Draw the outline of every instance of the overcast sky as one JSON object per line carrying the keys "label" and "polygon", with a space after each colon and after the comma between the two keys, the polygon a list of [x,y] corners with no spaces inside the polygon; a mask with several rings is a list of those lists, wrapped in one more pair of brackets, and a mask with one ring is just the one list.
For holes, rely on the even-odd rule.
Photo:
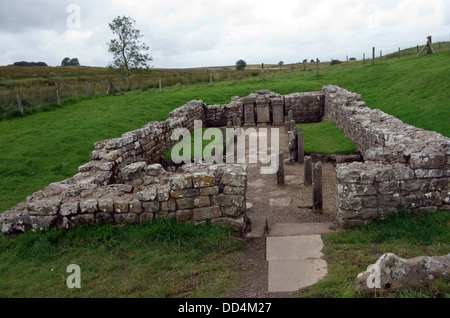
{"label": "overcast sky", "polygon": [[378,50],[393,51],[406,46],[424,45],[429,34],[440,40],[450,41],[450,0],[374,0],[370,1],[356,0],[280,0],[276,1],[256,0],[105,0],[18,0],[10,1],[0,0],[0,65],[7,65],[19,61],[42,61],[52,66],[59,66],[64,57],[77,58],[83,66],[106,66],[111,60],[107,44],[113,36],[107,25],[116,17],[123,14],[136,20],[136,26],[144,36],[141,40],[150,46],[150,54],[154,59],[151,64],[156,68],[171,68],[234,65],[237,60],[244,59],[248,64],[277,63],[281,60],[289,64],[317,58],[322,60],[345,59],[346,55],[360,59],[364,52],[369,56],[374,45]]}

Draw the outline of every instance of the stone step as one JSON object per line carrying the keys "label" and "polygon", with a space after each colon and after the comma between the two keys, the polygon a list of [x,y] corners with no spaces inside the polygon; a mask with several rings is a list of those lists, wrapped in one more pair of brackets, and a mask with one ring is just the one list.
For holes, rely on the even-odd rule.
{"label": "stone step", "polygon": [[268,228],[267,223],[267,219],[266,217],[256,216],[249,216],[250,221],[251,225],[251,231],[245,235],[248,238],[255,239],[264,237],[266,233]]}
{"label": "stone step", "polygon": [[337,226],[333,223],[309,223],[303,224],[293,223],[289,224],[285,223],[279,223],[273,225],[270,229],[268,237],[298,236],[307,235],[317,235],[330,233],[334,231]]}

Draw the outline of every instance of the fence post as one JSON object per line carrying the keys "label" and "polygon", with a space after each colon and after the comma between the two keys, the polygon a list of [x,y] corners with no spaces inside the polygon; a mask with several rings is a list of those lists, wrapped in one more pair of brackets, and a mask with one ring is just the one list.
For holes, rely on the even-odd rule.
{"label": "fence post", "polygon": [[210,69],[210,76],[209,85],[212,86],[213,86],[212,69],[211,71]]}
{"label": "fence post", "polygon": [[159,78],[159,91],[162,92],[162,79],[160,75]]}
{"label": "fence post", "polygon": [[56,87],[56,92],[57,104],[60,105],[61,105],[60,90],[59,86]]}
{"label": "fence post", "polygon": [[365,57],[365,53],[363,53],[363,64],[367,63],[366,62]]}
{"label": "fence post", "polygon": [[23,109],[23,107],[22,102],[20,96],[20,94],[17,90],[16,95],[18,109],[22,115],[24,114]]}
{"label": "fence post", "polygon": [[380,59],[382,56],[382,50],[380,50]]}
{"label": "fence post", "polygon": [[262,76],[262,82],[266,81],[265,80],[265,74],[264,63],[262,63],[262,68],[261,72]]}
{"label": "fence post", "polygon": [[298,146],[297,144],[298,154],[298,163],[300,164],[304,164],[304,133],[302,132],[298,132],[298,136],[297,140]]}
{"label": "fence post", "polygon": [[317,65],[317,76],[319,76],[319,60],[317,57],[316,61]]}
{"label": "fence post", "polygon": [[348,65],[349,61],[348,55],[346,57],[347,63]]}
{"label": "fence post", "polygon": [[313,172],[313,212],[316,213],[323,213],[323,198],[322,177],[322,164],[320,161],[314,165]]}
{"label": "fence post", "polygon": [[372,65],[375,65],[375,47],[373,47],[372,54],[373,52],[372,57]]}
{"label": "fence post", "polygon": [[89,97],[89,82],[87,81],[85,82],[86,86],[86,89],[85,94],[86,92],[86,97]]}

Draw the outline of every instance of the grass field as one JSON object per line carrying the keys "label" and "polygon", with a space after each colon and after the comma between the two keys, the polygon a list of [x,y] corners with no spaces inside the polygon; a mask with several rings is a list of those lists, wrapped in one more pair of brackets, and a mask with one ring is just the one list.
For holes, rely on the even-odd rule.
{"label": "grass field", "polygon": [[306,152],[325,154],[329,156],[333,154],[351,154],[357,152],[357,146],[344,134],[342,130],[337,127],[335,123],[327,121],[315,124],[305,124],[299,125],[300,132],[304,132],[304,148]]}
{"label": "grass field", "polygon": [[[76,174],[78,166],[88,162],[94,142],[120,136],[149,122],[168,119],[169,112],[191,100],[201,99],[209,105],[229,103],[231,96],[245,96],[263,88],[282,94],[321,90],[324,85],[335,84],[360,94],[369,107],[380,109],[418,127],[439,132],[450,137],[450,63],[450,52],[441,52],[432,56],[384,59],[373,66],[359,62],[338,65],[321,70],[321,75],[316,77],[314,68],[268,74],[264,82],[257,78],[217,82],[211,87],[206,83],[171,86],[160,93],[158,89],[147,88],[122,95],[82,99],[51,108],[47,111],[0,121],[0,212],[7,210],[50,183],[63,180]],[[85,264],[87,288],[82,289],[83,296],[95,297],[104,295],[162,297],[214,296],[222,294],[236,282],[236,272],[231,265],[239,256],[239,242],[235,241],[231,233],[211,227],[197,230],[165,229],[155,236],[146,226],[117,228],[109,226],[95,226],[68,232],[52,231],[46,234],[30,233],[13,240],[1,237],[0,260],[0,296],[36,297],[50,295],[58,297],[81,296],[68,291],[64,284],[67,263]],[[351,297],[355,295],[351,288],[356,274],[364,270],[384,252],[398,252],[400,257],[412,257],[421,254],[443,254],[448,253],[449,213],[441,213],[426,220],[407,218],[397,221],[405,225],[403,231],[395,219],[389,229],[390,235],[377,236],[380,231],[376,226],[334,234],[325,238],[326,254],[329,259],[331,276],[325,281],[299,295],[303,297],[326,295],[330,297]],[[448,282],[441,282],[421,293],[396,294],[397,297],[430,297],[439,294],[448,295]],[[416,240],[428,227],[432,231],[429,238]],[[157,280],[159,285],[153,289],[144,286]],[[141,255],[141,245],[150,247],[145,255]],[[162,270],[154,275],[148,268]],[[179,289],[174,281],[184,282]],[[141,266],[152,260],[152,266]],[[217,281],[214,277],[218,274],[223,274]],[[411,239],[408,233],[415,233]]]}

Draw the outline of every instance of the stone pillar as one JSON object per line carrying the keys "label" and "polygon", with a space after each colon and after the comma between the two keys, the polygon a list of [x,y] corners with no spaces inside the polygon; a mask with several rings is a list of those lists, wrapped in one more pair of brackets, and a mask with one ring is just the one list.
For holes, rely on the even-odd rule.
{"label": "stone pillar", "polygon": [[[299,165],[304,163],[304,134],[303,132],[299,132],[298,131],[297,141],[298,160]],[[299,128],[296,126],[297,130],[297,132]]]}
{"label": "stone pillar", "polygon": [[313,212],[316,213],[323,213],[323,204],[322,171],[322,164],[320,161],[314,165],[313,172]]}
{"label": "stone pillar", "polygon": [[236,126],[237,128],[241,128],[242,126],[242,119],[239,117],[237,117],[236,122]]}
{"label": "stone pillar", "polygon": [[296,123],[295,120],[291,120],[290,125],[290,130],[294,131],[295,127],[296,127]]}
{"label": "stone pillar", "polygon": [[285,186],[285,180],[284,161],[284,153],[282,152],[280,152],[278,157],[279,163],[279,167],[277,173],[277,182],[278,186]]}
{"label": "stone pillar", "polygon": [[275,99],[271,99],[272,109],[273,126],[280,126],[284,124],[284,100],[281,98],[273,98]]}
{"label": "stone pillar", "polygon": [[307,188],[308,187],[312,186],[312,158],[308,156],[307,155],[304,159],[304,184]]}
{"label": "stone pillar", "polygon": [[256,125],[255,116],[255,109],[254,111],[255,105],[255,97],[250,96],[242,99],[243,103],[244,115],[244,125],[247,126],[254,126]]}
{"label": "stone pillar", "polygon": [[285,132],[287,133],[289,130],[290,126],[289,117],[287,116],[285,116]]}
{"label": "stone pillar", "polygon": [[238,121],[237,123],[237,118],[238,118],[237,114],[233,114],[232,119],[233,126],[237,127]]}
{"label": "stone pillar", "polygon": [[270,109],[269,100],[263,95],[261,95],[256,98],[257,119],[258,126],[259,124],[266,125],[271,123],[270,116]]}

